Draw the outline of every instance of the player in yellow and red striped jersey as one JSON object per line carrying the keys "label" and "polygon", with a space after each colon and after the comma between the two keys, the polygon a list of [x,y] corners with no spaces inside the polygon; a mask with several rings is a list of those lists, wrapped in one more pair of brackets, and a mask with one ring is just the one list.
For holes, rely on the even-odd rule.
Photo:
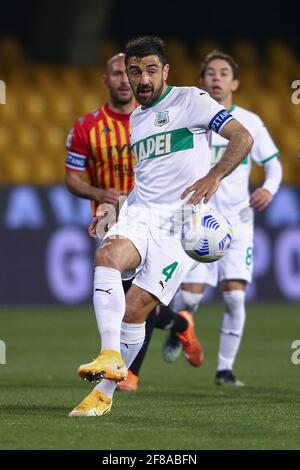
{"label": "player in yellow and red striped jersey", "polygon": [[[107,203],[116,206],[121,195],[127,195],[131,190],[134,184],[133,169],[135,162],[133,153],[130,147],[130,136],[129,121],[130,115],[137,105],[127,78],[124,59],[124,54],[120,53],[112,57],[107,63],[106,73],[103,78],[108,91],[108,102],[97,109],[78,119],[69,133],[67,142],[66,177],[66,185],[73,194],[90,199],[92,203],[92,211],[95,216],[98,204]],[[84,174],[88,176],[87,180],[83,178]]]}

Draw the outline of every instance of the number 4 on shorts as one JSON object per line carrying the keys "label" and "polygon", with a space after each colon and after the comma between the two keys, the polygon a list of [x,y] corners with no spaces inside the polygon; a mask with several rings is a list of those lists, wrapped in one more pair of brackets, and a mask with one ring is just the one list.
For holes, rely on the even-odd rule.
{"label": "number 4 on shorts", "polygon": [[171,278],[174,272],[178,265],[178,262],[175,262],[171,264],[162,269],[162,274],[166,277],[165,282],[168,282]]}

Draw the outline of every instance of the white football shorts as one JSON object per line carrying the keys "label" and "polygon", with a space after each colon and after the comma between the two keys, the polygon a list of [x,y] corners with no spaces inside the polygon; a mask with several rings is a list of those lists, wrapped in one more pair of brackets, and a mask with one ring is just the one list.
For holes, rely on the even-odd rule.
{"label": "white football shorts", "polygon": [[139,252],[141,259],[140,265],[136,268],[136,274],[133,283],[157,297],[161,303],[168,305],[172,299],[183,280],[189,271],[198,264],[185,253],[181,245],[179,237],[172,236],[169,229],[163,229],[161,225],[155,223],[151,223],[151,219],[147,214],[147,208],[139,209],[135,210],[135,208],[132,204],[129,211],[127,207],[122,208],[118,221],[107,233],[104,238],[118,236],[125,237],[131,241]]}

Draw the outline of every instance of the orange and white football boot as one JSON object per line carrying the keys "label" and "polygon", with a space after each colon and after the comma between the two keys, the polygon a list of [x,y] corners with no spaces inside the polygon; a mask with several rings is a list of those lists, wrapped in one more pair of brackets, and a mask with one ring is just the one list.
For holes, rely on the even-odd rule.
{"label": "orange and white football boot", "polygon": [[127,392],[136,392],[138,388],[139,378],[138,376],[134,374],[131,370],[128,370],[128,375],[126,380],[120,382],[117,386],[117,390]]}
{"label": "orange and white football boot", "polygon": [[69,413],[69,417],[75,417],[88,416],[86,417],[95,416],[101,416],[110,413],[112,405],[112,399],[108,397],[102,393],[94,389],[86,398]]}
{"label": "orange and white football boot", "polygon": [[202,346],[196,335],[194,325],[194,321],[193,314],[187,311],[183,310],[177,314],[181,316],[187,320],[188,326],[186,330],[182,332],[178,333],[178,337],[182,345],[184,352],[186,358],[191,365],[195,367],[198,367],[202,365],[204,360],[204,351]]}
{"label": "orange and white football boot", "polygon": [[98,356],[92,362],[85,364],[81,365],[78,369],[78,373],[80,377],[91,382],[100,380],[104,378],[117,382],[121,382],[122,380],[126,380],[128,372],[123,359],[121,355],[118,351],[110,350],[102,350]]}

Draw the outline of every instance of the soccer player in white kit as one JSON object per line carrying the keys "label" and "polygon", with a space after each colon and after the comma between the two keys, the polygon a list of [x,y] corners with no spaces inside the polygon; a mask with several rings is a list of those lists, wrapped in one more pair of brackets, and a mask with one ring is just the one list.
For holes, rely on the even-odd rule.
{"label": "soccer player in white kit", "polygon": [[[256,114],[232,103],[232,95],[239,85],[237,65],[232,57],[219,51],[214,51],[205,58],[201,70],[201,83],[204,89],[231,114],[245,126],[253,137],[254,143],[250,152],[235,170],[226,178],[222,181],[217,192],[212,196],[211,205],[229,220],[233,228],[234,238],[226,256],[217,262],[209,264],[200,263],[197,268],[190,272],[186,277],[174,300],[173,309],[179,311],[186,309],[190,311],[195,310],[202,299],[205,286],[209,285],[214,287],[221,282],[225,311],[221,327],[217,370],[215,380],[216,384],[244,385],[235,376],[232,371],[234,362],[237,355],[244,327],[246,314],[245,309],[245,290],[247,283],[251,282],[253,265],[253,209],[260,211],[268,206],[279,187],[282,177],[281,165],[278,159],[279,152],[263,122]],[[265,181],[262,187],[257,189],[249,196],[249,178],[252,160],[259,165],[263,166],[265,173]],[[219,162],[229,142],[221,135],[212,133],[213,166]],[[167,360],[171,362],[177,357],[180,350],[180,344],[171,332],[169,339],[165,346],[164,353]]]}
{"label": "soccer player in white kit", "polygon": [[[161,303],[169,303],[188,272],[197,264],[184,252],[179,238],[171,236],[175,225],[174,217],[185,204],[198,204],[201,200],[208,202],[222,180],[243,160],[250,150],[253,140],[249,132],[206,92],[195,87],[171,87],[166,83],[169,69],[162,40],[151,36],[131,40],[126,46],[125,61],[129,81],[137,100],[141,105],[131,115],[131,142],[136,154],[137,163],[135,167],[135,186],[121,212],[118,221],[108,232],[95,256],[94,301],[95,314],[101,339],[101,351],[95,360],[79,367],[78,372],[81,377],[91,381],[103,378],[100,384],[71,412],[70,416],[98,416],[110,412],[112,399],[117,382],[126,379],[127,370],[143,344],[145,332],[145,319],[150,311]],[[217,132],[229,141],[227,148],[218,164],[211,169],[210,130]],[[125,298],[121,280],[121,272],[137,270],[134,281]]]}

